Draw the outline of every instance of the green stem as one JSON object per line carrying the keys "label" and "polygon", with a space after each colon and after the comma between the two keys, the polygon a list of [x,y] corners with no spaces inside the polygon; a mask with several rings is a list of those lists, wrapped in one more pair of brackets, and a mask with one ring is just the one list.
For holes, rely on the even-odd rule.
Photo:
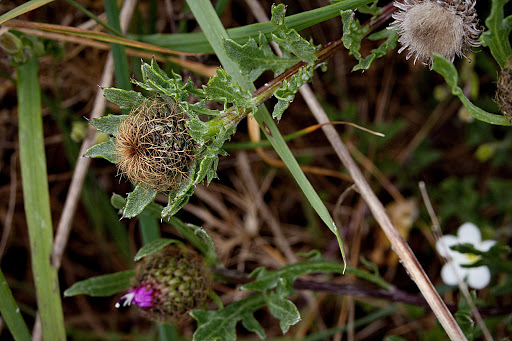
{"label": "green stem", "polygon": [[19,139],[20,159],[25,211],[28,227],[33,271],[39,311],[41,320],[43,336],[45,340],[66,340],[57,271],[52,262],[52,256],[53,234],[50,208],[42,123],[40,86],[38,80],[38,62],[36,58],[32,58],[24,65],[17,67],[17,82],[19,125]]}

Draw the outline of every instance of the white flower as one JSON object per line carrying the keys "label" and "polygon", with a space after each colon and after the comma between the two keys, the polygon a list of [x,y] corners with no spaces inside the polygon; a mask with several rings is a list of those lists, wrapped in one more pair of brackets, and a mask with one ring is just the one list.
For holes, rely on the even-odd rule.
{"label": "white flower", "polygon": [[488,251],[491,247],[495,245],[496,241],[492,240],[482,241],[480,232],[477,226],[471,223],[465,223],[458,228],[457,236],[450,235],[446,235],[440,238],[436,244],[436,248],[439,254],[449,260],[443,267],[441,271],[441,275],[443,282],[449,285],[458,285],[457,277],[468,282],[466,284],[475,289],[481,289],[489,284],[491,276],[490,271],[487,266],[483,266],[467,268],[460,265],[468,265],[476,263],[481,257],[477,255],[468,253],[460,253],[449,248],[458,244],[471,244],[476,249],[480,251]]}

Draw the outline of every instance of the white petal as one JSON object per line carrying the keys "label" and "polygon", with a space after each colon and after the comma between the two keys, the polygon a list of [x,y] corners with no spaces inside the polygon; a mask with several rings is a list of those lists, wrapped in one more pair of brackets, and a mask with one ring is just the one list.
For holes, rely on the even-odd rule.
{"label": "white petal", "polygon": [[463,279],[465,274],[466,274],[467,269],[464,269],[452,262],[449,262],[444,265],[441,271],[441,276],[444,283],[450,285],[456,285],[458,284],[458,280],[456,274],[456,270],[459,274],[459,278]]}
{"label": "white petal", "polygon": [[481,234],[479,229],[475,224],[471,223],[465,223],[459,227],[458,231],[458,235],[459,243],[463,244],[464,243],[468,243],[473,245],[477,245],[480,244],[481,240]]}
{"label": "white petal", "polygon": [[453,253],[455,251],[453,251],[449,248],[454,245],[459,243],[458,238],[452,235],[445,235],[440,238],[436,243],[436,249],[439,254],[443,257],[447,257]]}
{"label": "white petal", "polygon": [[487,266],[483,266],[479,267],[473,268],[468,268],[468,285],[473,288],[476,289],[482,289],[488,285],[490,281],[491,276],[490,271]]}
{"label": "white petal", "polygon": [[487,251],[496,244],[496,241],[494,240],[486,240],[481,243],[476,247],[478,250],[486,252]]}

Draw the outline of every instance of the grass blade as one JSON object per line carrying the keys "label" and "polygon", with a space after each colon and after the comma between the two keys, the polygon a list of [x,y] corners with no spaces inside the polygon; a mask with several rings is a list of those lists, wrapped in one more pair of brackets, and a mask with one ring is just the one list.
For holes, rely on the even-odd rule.
{"label": "grass blade", "polygon": [[6,21],[33,10],[46,4],[53,1],[54,0],[32,0],[27,2],[0,16],[0,24],[4,23]]}
{"label": "grass blade", "polygon": [[[342,241],[336,226],[327,209],[305,175],[291,152],[285,142],[270,114],[263,104],[254,115],[255,118],[278,154],[285,163],[300,187],[307,199],[320,217],[336,237],[345,263],[345,255]],[[186,0],[189,6],[211,45],[225,69],[241,87],[251,91],[256,90],[253,84],[249,82],[242,76],[238,65],[228,57],[223,48],[223,39],[230,38],[217,16],[214,9],[209,1],[205,0]],[[267,133],[267,127],[270,133]]]}
{"label": "grass blade", "polygon": [[0,313],[2,317],[8,326],[9,330],[16,341],[30,341],[31,337],[28,329],[22,317],[18,306],[15,301],[11,291],[5,278],[2,271],[0,269]]}
{"label": "grass blade", "polygon": [[19,126],[19,139],[20,159],[25,211],[29,233],[32,265],[44,340],[66,340],[64,322],[56,268],[52,263],[52,256],[53,234],[50,207],[42,124],[40,86],[38,80],[38,59],[32,58],[24,65],[17,67],[17,82]]}

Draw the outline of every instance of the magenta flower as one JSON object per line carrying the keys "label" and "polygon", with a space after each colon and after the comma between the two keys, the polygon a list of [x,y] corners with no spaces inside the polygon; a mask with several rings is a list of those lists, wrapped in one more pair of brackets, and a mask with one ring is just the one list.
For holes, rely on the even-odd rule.
{"label": "magenta flower", "polygon": [[128,293],[121,297],[117,303],[116,303],[115,307],[118,308],[122,305],[123,306],[130,306],[132,303],[142,308],[147,307],[151,307],[153,303],[153,298],[152,294],[154,290],[152,289],[148,289],[144,286],[140,286],[140,287],[129,290]]}

